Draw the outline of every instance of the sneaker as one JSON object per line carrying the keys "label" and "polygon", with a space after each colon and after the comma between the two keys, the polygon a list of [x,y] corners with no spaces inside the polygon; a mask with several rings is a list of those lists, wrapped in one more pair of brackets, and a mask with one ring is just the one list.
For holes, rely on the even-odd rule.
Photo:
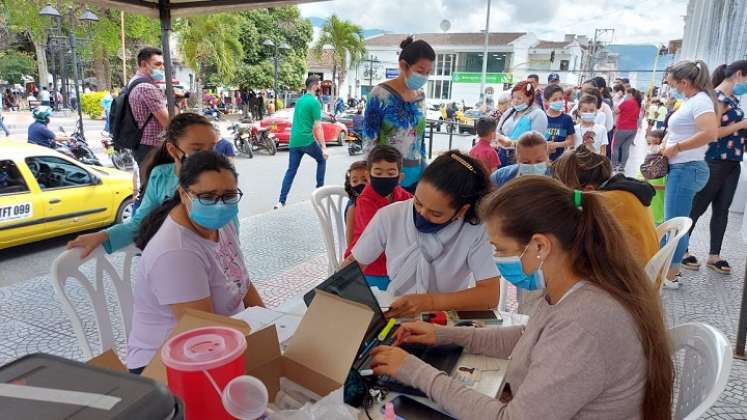
{"label": "sneaker", "polygon": [[686,256],[688,257],[683,258],[681,262],[681,266],[686,269],[695,271],[699,270],[700,266],[700,264],[695,256],[691,255]]}
{"label": "sneaker", "polygon": [[285,205],[283,203],[279,202],[275,204],[273,208],[276,210],[285,207]]}
{"label": "sneaker", "polygon": [[663,282],[662,287],[665,289],[678,289],[682,286],[678,279],[674,278],[676,280],[672,281],[665,279]]}

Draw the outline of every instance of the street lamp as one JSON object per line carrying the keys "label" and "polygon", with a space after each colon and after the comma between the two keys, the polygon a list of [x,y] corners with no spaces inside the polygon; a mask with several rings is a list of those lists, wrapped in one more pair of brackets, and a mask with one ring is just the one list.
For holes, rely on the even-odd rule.
{"label": "street lamp", "polygon": [[274,42],[270,39],[266,39],[261,45],[275,49],[273,50],[274,72],[274,106],[277,107],[278,91],[278,61],[280,50],[287,50],[291,47],[285,42],[280,43],[279,45]]}
{"label": "street lamp", "polygon": [[[74,83],[76,96],[78,117],[78,128],[81,136],[85,140],[83,126],[82,110],[80,94],[78,60],[76,49],[76,44],[78,39],[72,29],[75,24],[75,17],[72,9],[68,9],[68,16],[70,20],[70,28],[68,32],[67,40],[70,46],[73,60]],[[52,39],[64,40],[67,38],[62,34],[63,30],[62,21],[63,16],[58,10],[49,4],[48,4],[40,10],[39,15],[43,17],[48,17],[55,20],[57,32],[49,36]],[[78,19],[85,24],[96,22],[100,19],[89,9],[85,9]]]}

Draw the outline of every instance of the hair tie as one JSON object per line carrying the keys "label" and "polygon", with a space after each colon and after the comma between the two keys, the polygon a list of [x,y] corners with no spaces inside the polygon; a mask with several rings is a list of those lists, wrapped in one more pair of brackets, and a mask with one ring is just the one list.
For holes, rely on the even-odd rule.
{"label": "hair tie", "polygon": [[458,162],[468,169],[468,170],[474,174],[476,174],[476,173],[472,165],[470,164],[465,160],[461,157],[453,153],[449,155],[451,156],[450,157]]}
{"label": "hair tie", "polygon": [[575,207],[581,210],[583,209],[582,202],[582,191],[580,190],[574,190],[574,203]]}

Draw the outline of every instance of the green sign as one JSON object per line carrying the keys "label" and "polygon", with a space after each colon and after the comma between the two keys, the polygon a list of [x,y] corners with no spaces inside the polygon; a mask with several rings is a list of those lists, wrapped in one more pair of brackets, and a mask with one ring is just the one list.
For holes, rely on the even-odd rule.
{"label": "green sign", "polygon": [[[477,72],[454,72],[452,75],[452,82],[457,83],[481,83],[481,73]],[[493,84],[512,83],[512,74],[508,73],[486,73],[486,78],[485,80],[487,84]]]}

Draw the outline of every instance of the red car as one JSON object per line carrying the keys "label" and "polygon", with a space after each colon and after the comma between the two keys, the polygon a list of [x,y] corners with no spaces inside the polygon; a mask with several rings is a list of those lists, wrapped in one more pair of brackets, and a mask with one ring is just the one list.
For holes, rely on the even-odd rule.
{"label": "red car", "polygon": [[[261,120],[260,127],[269,127],[271,132],[275,137],[278,148],[287,148],[289,142],[294,109],[291,108],[279,111]],[[339,145],[343,145],[347,137],[347,127],[343,124],[336,121],[333,115],[323,112],[321,113],[321,123],[325,140],[327,144],[334,143]]]}

